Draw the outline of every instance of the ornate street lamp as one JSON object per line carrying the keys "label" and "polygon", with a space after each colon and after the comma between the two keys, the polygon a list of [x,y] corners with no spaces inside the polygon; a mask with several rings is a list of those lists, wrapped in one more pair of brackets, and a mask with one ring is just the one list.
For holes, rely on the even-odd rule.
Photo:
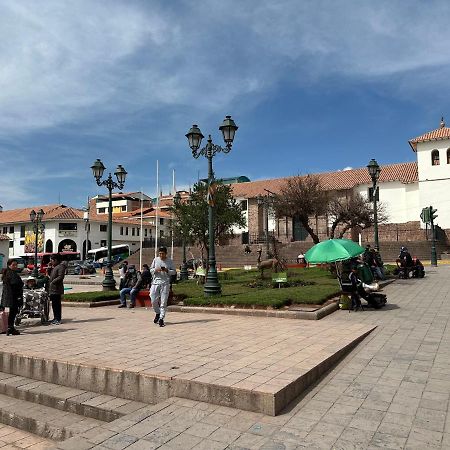
{"label": "ornate street lamp", "polygon": [[372,158],[367,166],[369,174],[372,180],[373,187],[372,192],[373,207],[374,223],[374,244],[376,249],[379,250],[378,225],[377,213],[378,185],[378,181],[381,169],[376,160]]}
{"label": "ornate street lamp", "polygon": [[222,133],[226,145],[225,148],[213,144],[210,134],[206,146],[200,149],[201,142],[204,136],[197,125],[193,125],[186,135],[191,149],[193,157],[197,159],[200,156],[205,156],[208,161],[208,227],[209,247],[208,270],[204,287],[204,293],[206,296],[221,295],[221,287],[219,283],[216,267],[214,222],[215,218],[214,203],[214,190],[213,185],[215,181],[212,163],[213,158],[218,152],[229,153],[231,150],[236,131],[238,127],[230,116],[226,116],[222,124],[219,128]]}
{"label": "ornate street lamp", "polygon": [[30,219],[33,225],[33,229],[35,234],[35,238],[34,259],[34,266],[32,274],[36,279],[39,275],[38,264],[37,252],[38,254],[38,238],[39,232],[42,228],[42,220],[45,213],[41,208],[37,213],[33,210],[31,210],[30,215]]}
{"label": "ornate street lamp", "polygon": [[101,179],[105,170],[105,167],[99,158],[97,159],[91,167],[95,179],[98,186],[106,186],[109,194],[108,201],[109,199],[108,214],[108,227],[107,250],[107,265],[105,273],[105,277],[102,283],[103,290],[115,290],[116,283],[113,275],[112,266],[112,259],[111,255],[112,247],[112,191],[114,188],[123,189],[127,173],[122,165],[118,165],[114,174],[116,176],[117,182],[113,180],[111,173],[110,172],[108,178],[102,181]]}
{"label": "ornate street lamp", "polygon": [[[183,227],[180,228],[182,240],[182,263],[180,273],[180,279],[181,281],[189,279],[188,278],[188,273],[186,259],[186,246],[185,231]],[[181,197],[179,192],[176,192],[175,196],[174,197],[174,205],[176,206],[180,206],[181,204]]]}

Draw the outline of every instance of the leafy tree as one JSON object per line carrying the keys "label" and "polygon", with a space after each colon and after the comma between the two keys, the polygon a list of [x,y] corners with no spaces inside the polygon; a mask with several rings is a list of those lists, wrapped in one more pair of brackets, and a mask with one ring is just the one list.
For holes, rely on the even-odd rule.
{"label": "leafy tree", "polygon": [[[173,229],[176,236],[185,238],[185,243],[196,244],[206,251],[207,259],[209,254],[208,211],[208,185],[202,182],[195,184],[189,200],[185,202],[175,202],[172,210],[175,220],[173,225]],[[233,197],[231,187],[228,185],[217,183],[213,185],[213,191],[212,200],[214,204],[215,218],[215,239],[216,243],[233,236],[233,227],[244,227],[246,222],[243,216],[241,207]]]}
{"label": "leafy tree", "polygon": [[[372,202],[358,194],[347,197],[339,197],[337,196],[330,200],[328,207],[328,214],[332,221],[330,233],[330,237],[334,239],[337,228],[339,231],[337,238],[342,238],[348,230],[357,227],[363,229],[371,227],[374,222]],[[384,204],[378,203],[377,208],[378,215],[377,220],[379,224],[387,221],[387,216]]]}
{"label": "leafy tree", "polygon": [[296,176],[288,179],[281,187],[280,192],[274,199],[274,210],[277,217],[298,217],[303,226],[312,238],[314,243],[319,243],[319,238],[310,224],[310,217],[320,216],[325,214],[327,210],[328,200],[328,193],[322,189],[319,176],[314,175],[309,175],[305,176]]}

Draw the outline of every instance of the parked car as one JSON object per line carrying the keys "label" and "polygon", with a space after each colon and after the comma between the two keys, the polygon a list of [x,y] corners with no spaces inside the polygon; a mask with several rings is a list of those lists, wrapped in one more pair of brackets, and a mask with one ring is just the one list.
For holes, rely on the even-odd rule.
{"label": "parked car", "polygon": [[85,261],[81,260],[73,260],[68,262],[67,270],[67,274],[72,275],[78,275],[91,274],[96,273],[96,269],[92,263],[92,261],[86,260]]}

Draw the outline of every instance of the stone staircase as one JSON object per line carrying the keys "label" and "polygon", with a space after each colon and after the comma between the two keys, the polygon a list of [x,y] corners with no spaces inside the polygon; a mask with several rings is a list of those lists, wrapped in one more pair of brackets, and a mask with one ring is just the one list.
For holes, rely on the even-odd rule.
{"label": "stone staircase", "polygon": [[7,373],[0,372],[0,422],[18,429],[23,430],[53,441],[63,441],[83,434],[91,430],[101,430],[102,425],[112,422],[128,414],[134,413],[148,406],[147,404],[92,392],[53,384]]}

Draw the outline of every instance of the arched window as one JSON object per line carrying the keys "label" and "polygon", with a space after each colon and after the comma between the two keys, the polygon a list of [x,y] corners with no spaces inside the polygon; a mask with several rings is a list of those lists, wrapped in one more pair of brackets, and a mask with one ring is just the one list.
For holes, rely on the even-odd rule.
{"label": "arched window", "polygon": [[447,164],[450,164],[450,149],[447,149]]}
{"label": "arched window", "polygon": [[433,166],[435,166],[440,165],[439,152],[438,150],[433,150],[431,153],[431,161]]}

